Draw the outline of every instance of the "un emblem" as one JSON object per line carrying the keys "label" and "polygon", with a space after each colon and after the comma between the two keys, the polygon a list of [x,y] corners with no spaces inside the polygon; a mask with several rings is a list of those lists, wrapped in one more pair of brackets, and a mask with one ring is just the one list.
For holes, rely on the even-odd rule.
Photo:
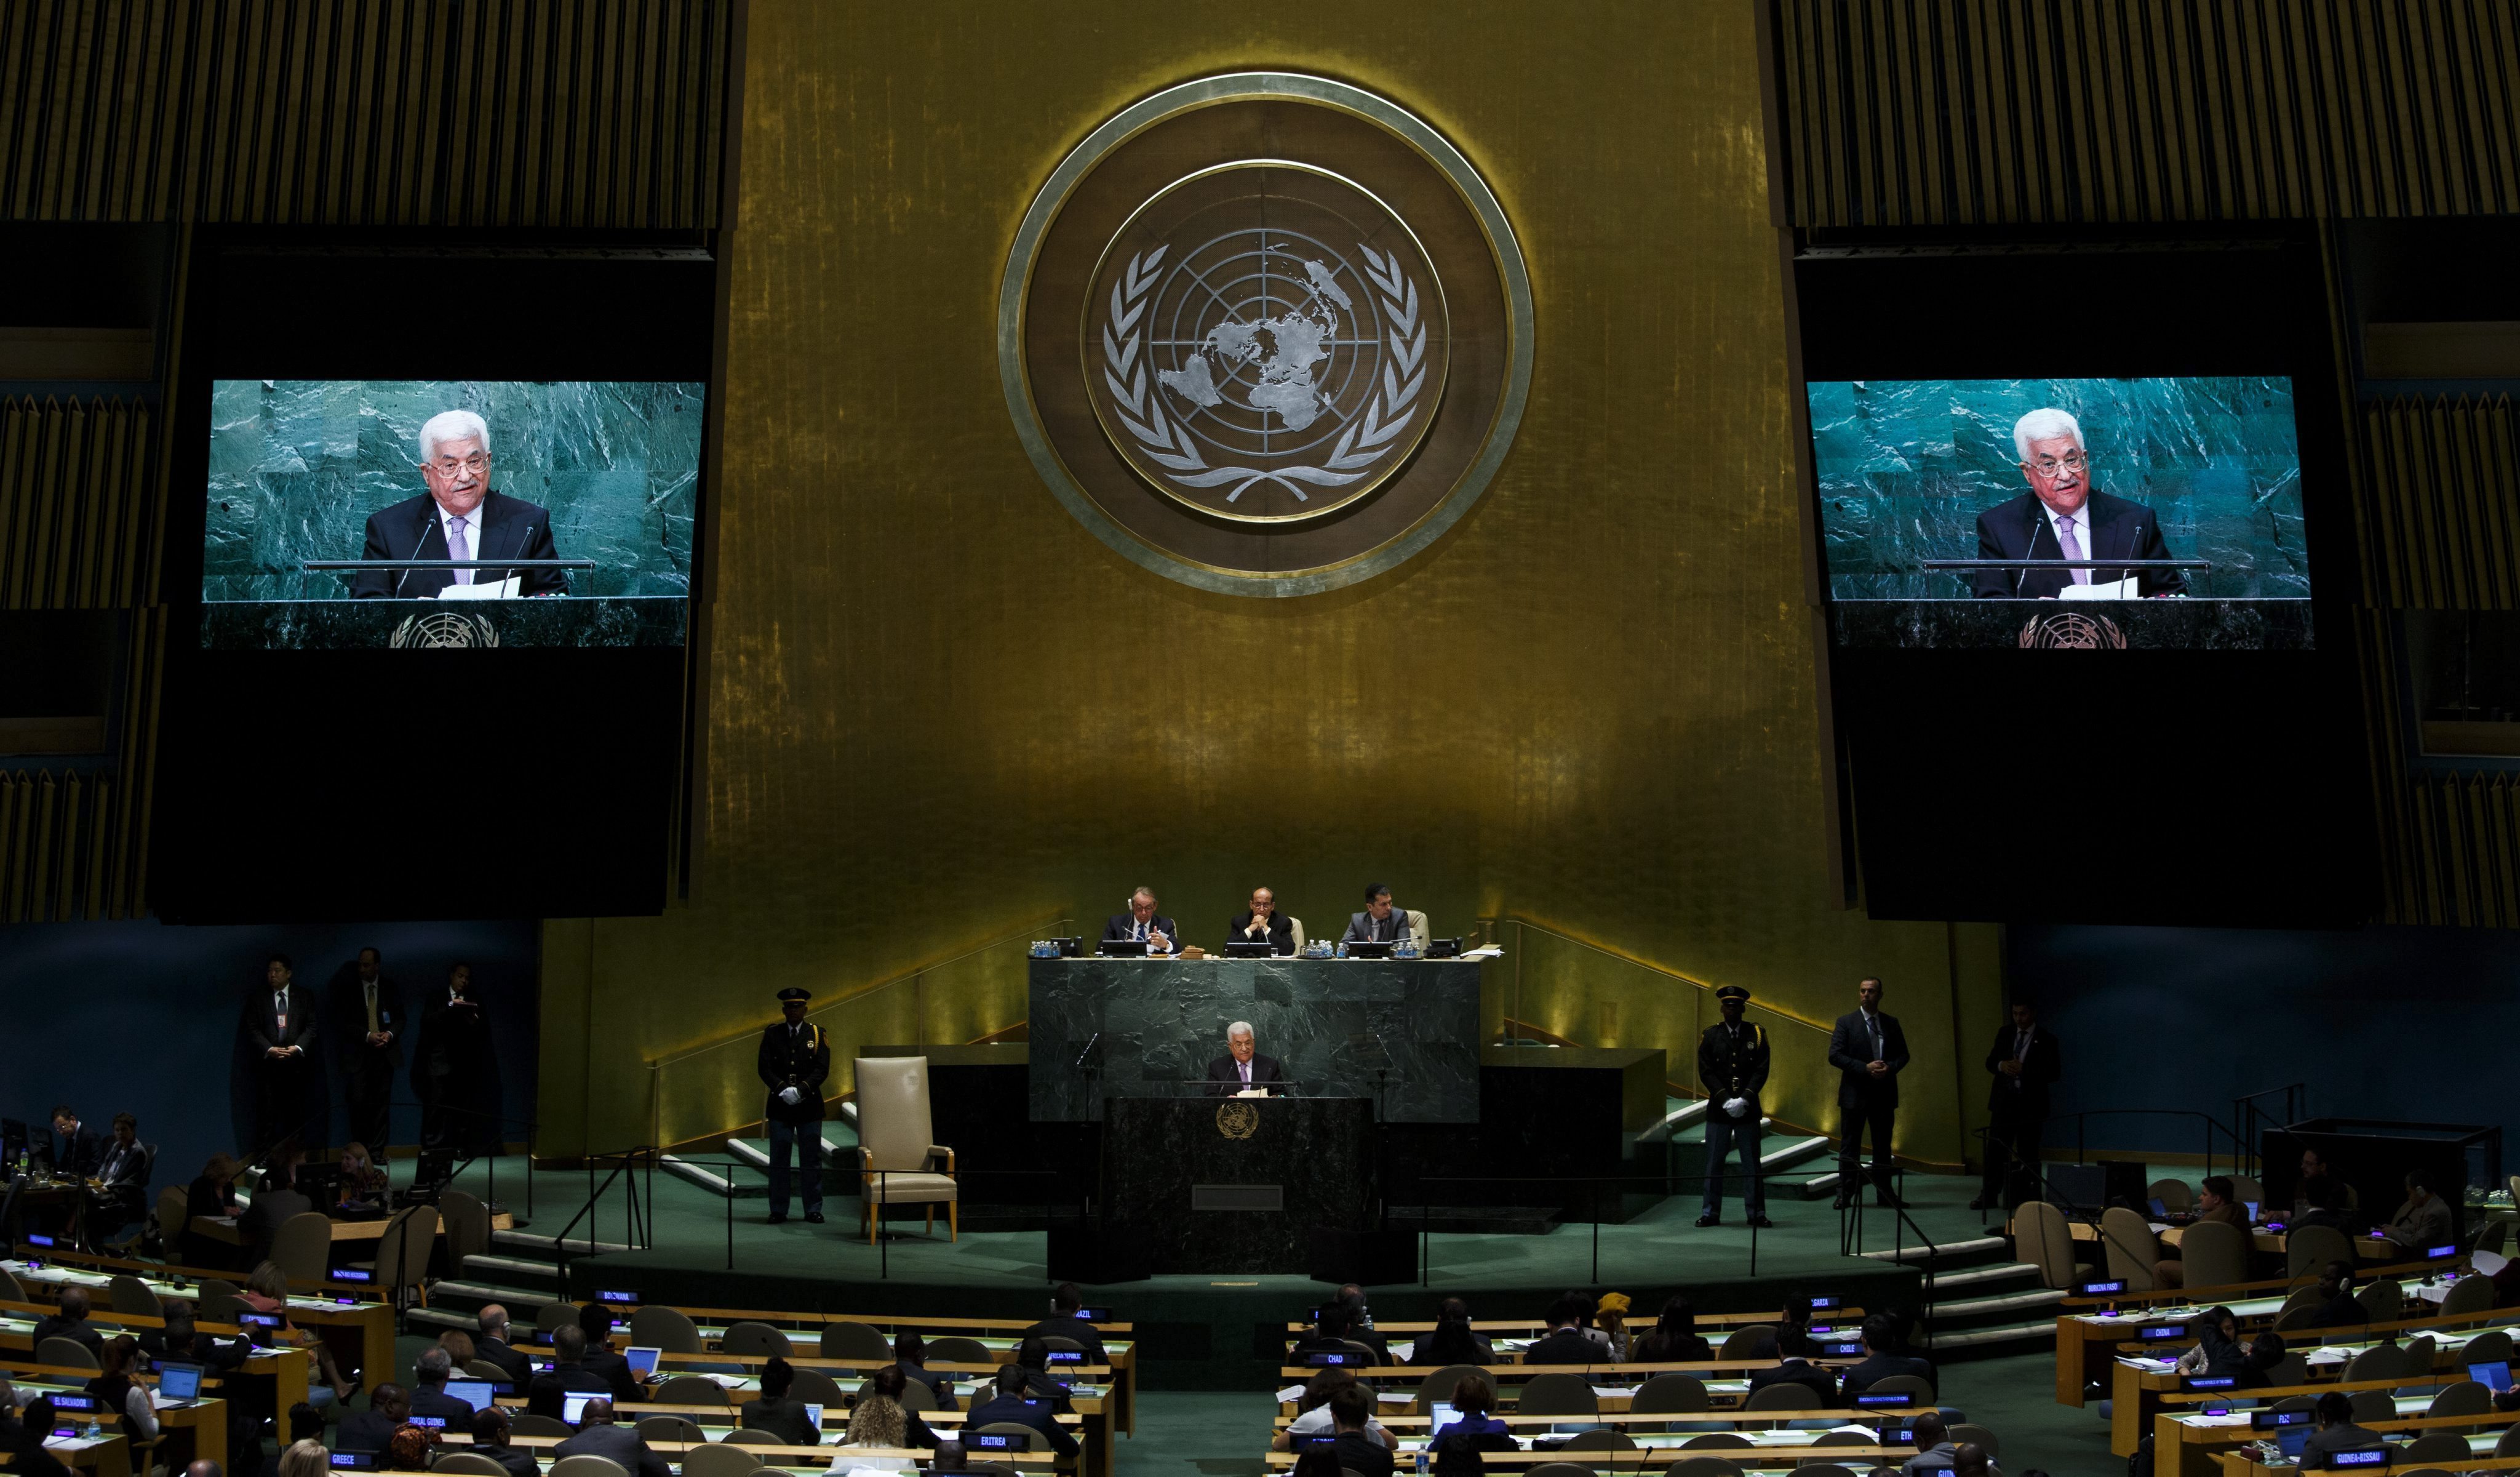
{"label": "un emblem", "polygon": [[1263,523],[1324,518],[1369,494],[1418,446],[1442,397],[1451,346],[1440,282],[1421,245],[1396,214],[1362,187],[1325,169],[1278,161],[1236,162],[1178,182],[1148,203],[1115,236],[1088,298],[1095,323],[1089,336],[1088,392],[1112,442],[1150,485],[1199,511],[1233,521]]}
{"label": "un emblem", "polygon": [[1246,1140],[1254,1136],[1260,1124],[1260,1114],[1251,1102],[1240,1100],[1229,1100],[1218,1108],[1216,1115],[1216,1125],[1222,1136],[1236,1140]]}
{"label": "un emblem", "polygon": [[2129,642],[2120,627],[2110,619],[2071,612],[2063,614],[2032,617],[2018,635],[2018,646],[2023,649],[2067,649],[2099,650],[2125,649]]}
{"label": "un emblem", "polygon": [[1020,440],[1049,489],[1095,536],[1139,565],[1200,589],[1254,595],[1308,595],[1374,577],[1424,550],[1468,513],[1498,471],[1519,423],[1532,366],[1532,299],[1520,248],[1493,193],[1460,148],[1397,103],[1343,83],[1289,72],[1247,72],[1198,79],[1155,93],[1101,123],[1052,171],[1017,229],[999,296],[999,353],[1003,387]]}
{"label": "un emblem", "polygon": [[393,648],[495,648],[499,644],[496,628],[486,616],[446,612],[434,612],[405,618],[388,636],[389,646]]}

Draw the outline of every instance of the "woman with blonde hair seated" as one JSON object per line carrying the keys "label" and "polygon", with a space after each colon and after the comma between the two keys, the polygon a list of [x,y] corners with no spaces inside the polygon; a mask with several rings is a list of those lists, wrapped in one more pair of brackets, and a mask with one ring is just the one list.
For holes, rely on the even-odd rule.
{"label": "woman with blonde hair seated", "polygon": [[310,1440],[295,1441],[280,1454],[276,1477],[330,1477],[330,1453],[320,1441]]}

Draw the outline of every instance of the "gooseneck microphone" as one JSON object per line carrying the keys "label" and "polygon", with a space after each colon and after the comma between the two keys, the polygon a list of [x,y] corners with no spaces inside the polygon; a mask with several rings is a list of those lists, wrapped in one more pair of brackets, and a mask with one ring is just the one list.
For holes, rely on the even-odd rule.
{"label": "gooseneck microphone", "polygon": [[[416,561],[430,531],[436,525],[437,516],[433,499],[424,521],[423,529],[411,554],[406,558]],[[412,571],[406,568],[398,573],[394,588],[394,597],[398,598],[404,581]]]}

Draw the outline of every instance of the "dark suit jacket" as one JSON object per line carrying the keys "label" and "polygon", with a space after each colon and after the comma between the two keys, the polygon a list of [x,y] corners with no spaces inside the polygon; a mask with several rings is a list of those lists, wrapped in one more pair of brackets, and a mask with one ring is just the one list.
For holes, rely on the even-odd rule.
{"label": "dark suit jacket", "polygon": [[557,1364],[552,1370],[535,1376],[525,1390],[528,1412],[558,1419],[564,1415],[564,1393],[596,1393],[620,1401],[609,1380],[580,1365]]}
{"label": "dark suit jacket", "polygon": [[1521,1362],[1525,1364],[1585,1364],[1609,1362],[1608,1355],[1599,1344],[1584,1336],[1580,1330],[1570,1329],[1549,1333],[1532,1343],[1523,1353]]}
{"label": "dark suit jacket", "polygon": [[533,1373],[529,1355],[500,1339],[485,1336],[475,1338],[475,1356],[507,1370],[511,1380],[522,1391],[529,1383]]}
{"label": "dark suit jacket", "polygon": [[1377,922],[1367,911],[1352,914],[1350,923],[1343,937],[1343,942],[1396,942],[1408,934],[1409,914],[1395,906],[1387,917]]}
{"label": "dark suit jacket", "polygon": [[444,1099],[463,1106],[497,1079],[496,1052],[484,1007],[476,996],[467,995],[462,1006],[455,1003],[441,985],[432,992],[421,1013],[419,1037],[412,1057],[411,1085],[424,1103]]}
{"label": "dark suit jacket", "polygon": [[930,1373],[923,1366],[896,1362],[907,1379],[926,1385],[935,1399],[937,1410],[951,1412],[959,1409],[953,1384],[954,1376],[946,1373]]}
{"label": "dark suit jacket", "polygon": [[590,1426],[552,1449],[556,1458],[584,1454],[608,1457],[618,1463],[633,1477],[672,1477],[671,1468],[663,1456],[651,1449],[634,1428],[615,1424],[600,1424]]}
{"label": "dark suit jacket", "polygon": [[416,1383],[409,1387],[408,1399],[411,1413],[416,1416],[442,1417],[445,1422],[443,1433],[448,1439],[457,1434],[470,1434],[472,1429],[472,1409],[468,1404],[445,1395],[442,1386]]}
{"label": "dark suit jacket", "polygon": [[626,1356],[605,1349],[589,1347],[582,1356],[580,1366],[588,1373],[606,1381],[616,1404],[635,1402],[642,1398],[640,1383],[629,1367]]}
{"label": "dark suit jacket", "polygon": [[357,1453],[375,1453],[382,1451],[399,1423],[373,1409],[347,1411],[342,1415],[336,1430],[334,1448],[338,1451]]}
{"label": "dark suit jacket", "polygon": [[820,1432],[809,1418],[803,1403],[785,1398],[777,1400],[759,1399],[745,1403],[741,1407],[741,1427],[765,1431],[783,1437],[791,1445],[810,1446],[819,1444]]}
{"label": "dark suit jacket", "polygon": [[[1016,1336],[1018,1341],[1036,1337],[1056,1337],[1073,1340],[1083,1348],[1090,1362],[1107,1363],[1107,1353],[1099,1329],[1092,1323],[1071,1315],[1056,1315],[1025,1329]],[[934,1379],[939,1376],[928,1376],[922,1370],[922,1376]]]}
{"label": "dark suit jacket", "polygon": [[1840,1016],[1835,1022],[1827,1060],[1842,1072],[1838,1099],[1841,1106],[1871,1104],[1895,1107],[1899,1100],[1898,1076],[1908,1063],[1909,1053],[1899,1021],[1885,1013],[1877,1013],[1883,1039],[1881,1059],[1890,1070],[1886,1079],[1876,1083],[1867,1068],[1874,1058],[1861,1009]]}
{"label": "dark suit jacket", "polygon": [[102,1331],[85,1318],[67,1322],[57,1314],[50,1314],[38,1319],[30,1336],[30,1343],[36,1350],[48,1338],[68,1338],[82,1344],[92,1350],[101,1350],[104,1342]]}
{"label": "dark suit jacket", "polygon": [[[473,559],[550,559],[559,557],[551,535],[549,513],[540,506],[493,490],[488,492],[466,529]],[[451,558],[434,499],[425,491],[368,517],[362,558],[372,560],[445,560]],[[452,581],[452,572],[443,570],[359,571],[352,582],[351,594],[358,598],[431,598]],[[564,570],[518,570],[520,595],[566,594],[569,586]],[[474,583],[491,583],[508,577],[496,568],[473,570]]]}
{"label": "dark suit jacket", "polygon": [[314,990],[294,981],[288,989],[289,1010],[286,1031],[278,1023],[274,1009],[274,992],[259,983],[249,990],[245,999],[239,1031],[254,1054],[257,1067],[266,1064],[260,1053],[276,1046],[295,1046],[307,1055],[294,1059],[291,1065],[306,1065],[320,1042],[319,1018]]}
{"label": "dark suit jacket", "polygon": [[111,1139],[104,1144],[91,1173],[112,1187],[145,1188],[150,1179],[152,1160],[146,1144],[135,1141],[127,1152],[120,1150]]}
{"label": "dark suit jacket", "polygon": [[[404,1045],[411,1029],[399,984],[381,971],[378,982],[378,1003],[381,1029],[393,1033],[393,1040],[382,1049],[368,1046],[364,987],[353,964],[338,973],[329,986],[326,1006],[338,1055],[344,1067],[357,1072],[399,1069],[405,1060]],[[382,1155],[385,1145],[369,1145],[373,1151]]]}
{"label": "dark suit jacket", "polygon": [[[757,1075],[765,1085],[764,1118],[793,1125],[819,1124],[825,1120],[825,1083],[831,1067],[831,1047],[820,1027],[804,1022],[792,1029],[784,1018],[766,1027],[757,1054]],[[791,1106],[780,1100],[779,1089],[790,1085],[799,1087],[799,1101]]]}
{"label": "dark suit jacket", "polygon": [[1776,1385],[1790,1383],[1803,1385],[1814,1392],[1822,1408],[1835,1408],[1841,1404],[1836,1381],[1827,1369],[1801,1360],[1792,1360],[1752,1373],[1749,1379],[1749,1394],[1754,1396],[1762,1389]]}
{"label": "dark suit jacket", "polygon": [[1912,1375],[1932,1382],[1936,1380],[1935,1368],[1929,1361],[1875,1352],[1844,1372],[1840,1387],[1848,1401],[1863,1393],[1877,1380],[1894,1376]]}
{"label": "dark suit jacket", "polygon": [[[1102,938],[1107,941],[1123,941],[1132,938],[1137,921],[1132,913],[1111,915]],[[1175,953],[1183,946],[1183,940],[1173,919],[1159,914],[1149,921],[1152,929],[1163,934],[1171,943]]]}
{"label": "dark suit jacket", "polygon": [[[1230,1054],[1211,1061],[1207,1070],[1207,1082],[1220,1085],[1219,1095],[1240,1090],[1239,1066]],[[1283,1083],[1284,1079],[1281,1064],[1274,1058],[1255,1052],[1251,1064],[1252,1086],[1260,1086]],[[1273,1088],[1272,1095],[1282,1095]]]}
{"label": "dark suit jacket", "polygon": [[[1273,912],[1269,919],[1266,937],[1276,954],[1291,955],[1294,951],[1291,923],[1283,912]],[[1234,943],[1254,942],[1248,932],[1253,920],[1252,912],[1246,909],[1236,915],[1229,927],[1227,940]]]}
{"label": "dark suit jacket", "polygon": [[2327,1456],[2340,1452],[2376,1450],[2387,1444],[2380,1434],[2351,1422],[2315,1431],[2305,1441],[2300,1463],[2302,1470],[2315,1470],[2328,1466]]}
{"label": "dark suit jacket", "polygon": [[1342,1470],[1359,1473],[1363,1477],[1384,1477],[1396,1470],[1395,1454],[1378,1439],[1367,1432],[1339,1432],[1330,1450]]}
{"label": "dark suit jacket", "polygon": [[1745,1020],[1736,1033],[1722,1020],[1705,1030],[1697,1053],[1697,1076],[1709,1094],[1709,1119],[1722,1114],[1722,1104],[1736,1095],[1748,1098],[1751,1106],[1742,1121],[1755,1126],[1761,1114],[1759,1098],[1771,1070],[1771,1045],[1762,1026]]}
{"label": "dark suit jacket", "polygon": [[498,1462],[508,1470],[512,1477],[540,1477],[540,1467],[530,1449],[508,1447],[495,1448],[475,1445],[463,1450]]}
{"label": "dark suit jacket", "polygon": [[[2147,506],[2093,489],[2086,506],[2090,547],[2083,552],[2089,560],[2173,558],[2161,535],[2156,515]],[[2026,492],[1978,516],[1978,559],[2060,559],[2065,558],[2053,527],[2034,492]],[[2053,598],[2072,578],[2069,571],[1980,570],[1974,573],[1973,590],[1979,598]],[[2090,571],[2092,582],[2110,582],[2134,573],[2144,596],[2185,592],[2183,572],[2173,570],[2121,571],[2099,568]]]}
{"label": "dark suit jacket", "polygon": [[975,1431],[994,1423],[1019,1424],[1042,1434],[1050,1450],[1061,1456],[1073,1455],[1077,1450],[1075,1439],[1056,1424],[1053,1407],[1049,1403],[1028,1404],[1020,1398],[997,1395],[973,1408],[967,1418],[964,1430]]}
{"label": "dark suit jacket", "polygon": [[1991,1076],[1987,1106],[1992,1110],[2044,1119],[2049,1111],[2050,1088],[2061,1074],[2060,1043],[2044,1024],[2034,1024],[2023,1070],[2017,1079],[1997,1071],[2000,1064],[2011,1059],[2017,1031],[2008,1023],[2000,1029],[1985,1058],[1985,1068]]}
{"label": "dark suit jacket", "polygon": [[105,1151],[106,1137],[82,1121],[68,1140],[48,1130],[45,1143],[55,1168],[62,1173],[84,1177],[94,1175]]}
{"label": "dark suit jacket", "polygon": [[293,1216],[314,1211],[316,1207],[305,1194],[292,1188],[259,1190],[239,1220],[239,1229],[244,1245],[251,1249],[252,1260],[257,1262],[267,1255],[279,1226]]}

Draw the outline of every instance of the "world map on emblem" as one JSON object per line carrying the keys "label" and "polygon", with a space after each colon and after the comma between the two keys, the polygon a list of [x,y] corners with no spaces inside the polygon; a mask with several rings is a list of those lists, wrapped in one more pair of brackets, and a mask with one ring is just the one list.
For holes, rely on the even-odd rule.
{"label": "world map on emblem", "polygon": [[1106,435],[1135,471],[1166,495],[1217,517],[1238,522],[1282,523],[1328,516],[1371,494],[1416,449],[1441,398],[1450,346],[1440,281],[1409,227],[1370,193],[1327,171],[1271,160],[1223,165],[1170,186],[1130,218],[1106,251],[1089,300],[1085,376]]}

